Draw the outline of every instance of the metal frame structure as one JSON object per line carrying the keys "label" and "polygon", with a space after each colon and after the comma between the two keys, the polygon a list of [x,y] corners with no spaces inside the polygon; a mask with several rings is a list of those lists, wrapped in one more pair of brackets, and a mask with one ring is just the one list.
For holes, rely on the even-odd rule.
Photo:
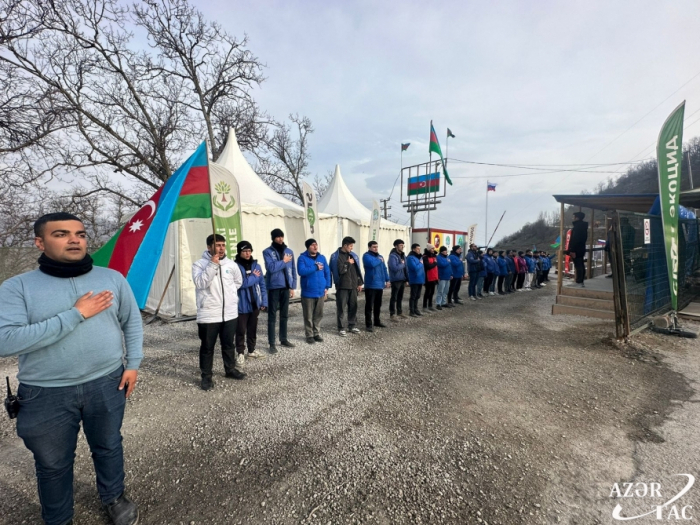
{"label": "metal frame structure", "polygon": [[[403,207],[406,208],[410,215],[410,226],[413,231],[415,224],[415,214],[419,212],[429,212],[437,209],[437,205],[443,201],[437,199],[446,197],[446,182],[441,172],[442,166],[441,160],[437,160],[402,168],[401,173],[401,202]],[[427,192],[423,194],[413,196],[408,194],[408,182],[409,178],[424,175],[428,175],[434,173],[439,173],[440,189],[434,192]]]}

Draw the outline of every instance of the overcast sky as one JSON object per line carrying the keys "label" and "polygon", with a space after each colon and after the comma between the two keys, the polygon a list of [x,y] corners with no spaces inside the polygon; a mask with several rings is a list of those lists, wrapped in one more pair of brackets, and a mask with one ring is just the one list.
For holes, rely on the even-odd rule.
{"label": "overcast sky", "polygon": [[[338,163],[349,187],[362,202],[370,207],[372,198],[388,198],[400,167],[400,143],[412,143],[403,158],[404,166],[428,161],[429,122],[432,118],[444,152],[447,126],[457,136],[449,142],[449,158],[490,163],[530,165],[614,163],[652,157],[657,134],[667,115],[685,98],[686,102],[686,140],[700,133],[700,85],[700,4],[697,0],[651,1],[526,2],[522,1],[485,2],[337,1],[296,0],[244,2],[225,0],[197,1],[208,18],[218,20],[232,35],[248,34],[251,49],[267,66],[267,80],[255,96],[263,109],[280,119],[291,112],[309,116],[316,130],[311,139],[311,173],[323,175]],[[489,195],[489,230],[493,229],[504,210],[508,211],[495,238],[516,231],[523,223],[535,220],[539,212],[558,209],[551,194],[589,191],[612,174],[565,172],[512,177],[502,176],[529,173],[525,169],[452,163],[448,167],[454,183],[436,212],[431,213],[431,227],[461,230],[476,222],[483,231],[487,179],[498,184],[496,192]],[[400,205],[398,188],[394,191],[391,214],[402,223],[407,217]],[[623,172],[626,166],[605,166],[598,170]],[[416,227],[425,226],[424,214],[417,217]]]}

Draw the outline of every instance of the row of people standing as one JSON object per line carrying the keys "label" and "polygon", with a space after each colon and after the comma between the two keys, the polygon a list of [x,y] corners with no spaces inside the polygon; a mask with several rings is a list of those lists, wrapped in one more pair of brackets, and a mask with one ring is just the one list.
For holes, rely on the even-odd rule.
{"label": "row of people standing", "polygon": [[552,256],[543,251],[533,251],[499,250],[497,254],[490,247],[485,253],[472,243],[467,254],[467,259],[469,279],[469,297],[473,302],[487,296],[502,295],[519,291],[536,289],[545,286],[552,266]]}

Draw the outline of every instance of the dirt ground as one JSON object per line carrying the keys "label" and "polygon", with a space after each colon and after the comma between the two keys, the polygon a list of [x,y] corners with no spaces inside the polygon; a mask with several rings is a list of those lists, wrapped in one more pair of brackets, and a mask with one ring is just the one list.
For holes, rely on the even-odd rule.
{"label": "dirt ground", "polygon": [[[129,401],[123,428],[128,492],[140,504],[141,524],[309,524],[368,523],[609,524],[618,502],[625,517],[643,514],[672,498],[688,480],[678,474],[698,475],[700,341],[670,338],[648,332],[634,336],[629,345],[611,343],[612,324],[608,321],[550,315],[554,285],[543,290],[487,299],[342,339],[335,334],[335,304],[326,303],[325,342],[308,346],[303,340],[300,305],[292,305],[289,332],[296,347],[264,360],[246,362],[247,379],[241,382],[224,379],[222,361],[217,358],[214,390],[205,393],[198,388],[198,345],[195,322],[173,324],[155,323],[146,327],[145,355],[136,392]],[[14,423],[4,417],[0,421],[0,523],[12,524],[41,522],[31,456],[16,436]],[[93,470],[85,440],[81,437],[75,467],[76,524],[106,524],[96,493]],[[614,482],[659,482],[661,497],[610,498]],[[700,521],[700,482],[674,504],[689,515]],[[0,374],[15,376],[17,360],[2,360]],[[261,348],[266,348],[266,317],[261,317]],[[631,523],[658,523],[654,513]]]}

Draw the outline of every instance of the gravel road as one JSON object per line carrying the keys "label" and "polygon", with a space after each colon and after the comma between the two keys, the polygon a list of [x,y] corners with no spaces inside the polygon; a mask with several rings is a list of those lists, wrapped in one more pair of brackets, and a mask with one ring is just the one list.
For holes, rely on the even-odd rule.
{"label": "gravel road", "polygon": [[[543,290],[491,298],[342,339],[335,334],[335,306],[326,304],[325,343],[310,345],[304,343],[300,304],[291,306],[290,333],[295,346],[265,360],[246,362],[246,381],[225,380],[221,360],[217,356],[214,391],[204,392],[198,388],[198,343],[195,322],[173,324],[155,323],[146,327],[145,355],[136,392],[129,401],[124,426],[128,491],[140,505],[142,524],[279,524],[394,523],[577,524],[613,523],[612,510],[619,501],[626,515],[647,512],[652,504],[663,504],[684,485],[679,473],[698,474],[700,409],[696,386],[700,376],[700,341],[668,338],[645,331],[623,346],[611,341],[611,322],[550,314],[555,286]],[[16,436],[14,423],[3,417],[0,424],[0,523],[39,523],[40,515],[31,456]],[[81,437],[76,460],[76,524],[107,523],[96,496],[93,471],[85,439]],[[659,481],[664,498],[611,499],[613,483]],[[678,502],[700,510],[700,483]],[[16,359],[0,361],[1,375],[16,374]],[[659,523],[651,515],[632,523]],[[261,317],[261,332],[265,334],[266,318]]]}

